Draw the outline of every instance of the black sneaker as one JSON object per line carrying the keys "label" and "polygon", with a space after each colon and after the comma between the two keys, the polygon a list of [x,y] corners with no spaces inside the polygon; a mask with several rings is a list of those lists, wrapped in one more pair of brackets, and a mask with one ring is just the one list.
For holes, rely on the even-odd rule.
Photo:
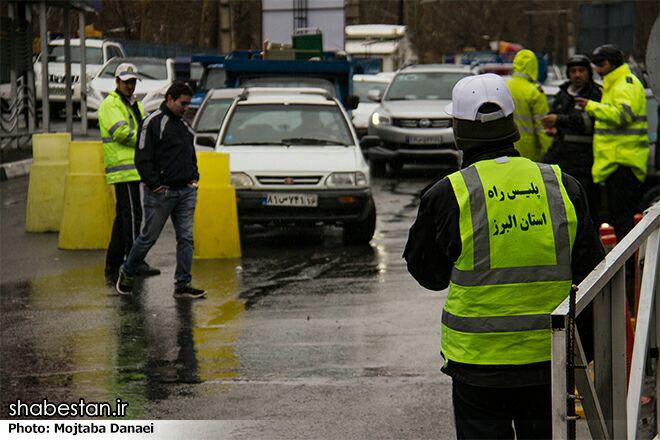
{"label": "black sneaker", "polygon": [[138,265],[136,273],[140,276],[151,276],[160,275],[161,271],[157,268],[150,266],[145,262],[144,262],[139,265]]}
{"label": "black sneaker", "polygon": [[203,298],[206,294],[207,291],[195,288],[190,284],[175,286],[174,297],[177,298]]}
{"label": "black sneaker", "polygon": [[134,282],[134,277],[128,275],[120,268],[119,275],[117,281],[115,285],[115,290],[121,295],[131,295],[133,290]]}

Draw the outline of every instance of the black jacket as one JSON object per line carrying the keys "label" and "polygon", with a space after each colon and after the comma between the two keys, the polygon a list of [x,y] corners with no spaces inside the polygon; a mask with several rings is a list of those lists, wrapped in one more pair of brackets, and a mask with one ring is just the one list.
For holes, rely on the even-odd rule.
{"label": "black jacket", "polygon": [[[417,218],[411,228],[403,256],[406,260],[409,273],[424,287],[431,290],[441,290],[448,287],[451,271],[462,250],[462,245],[459,226],[459,206],[448,178],[444,178],[423,190]],[[591,219],[585,193],[577,181],[569,175],[562,173],[562,180],[569,197],[575,208],[577,219],[577,229],[572,254],[573,283],[578,284],[604,257],[604,251]],[[549,383],[550,374],[547,362],[524,366],[476,366],[450,362],[442,370],[458,380],[479,386],[501,386],[534,385]],[[485,151],[476,156],[465,158],[467,166],[477,161],[491,159],[502,156],[520,156],[512,146]]]}
{"label": "black jacket", "polygon": [[[570,80],[560,85],[560,90],[553,101],[550,112],[558,115],[556,123],[557,133],[550,148],[543,159],[545,163],[558,164],[563,171],[577,176],[586,175],[591,175],[591,168],[593,164],[593,136],[594,120],[585,111],[576,109],[574,97],[568,91]],[[578,93],[576,96],[600,102],[602,95],[602,91],[599,85],[590,80]],[[580,137],[583,141],[577,141]]]}
{"label": "black jacket", "polygon": [[199,180],[199,176],[193,140],[195,132],[184,118],[175,116],[163,102],[160,108],[145,119],[139,133],[137,147],[135,155],[135,164],[143,182],[152,190],[161,185],[166,185],[172,188],[182,188],[192,181]]}

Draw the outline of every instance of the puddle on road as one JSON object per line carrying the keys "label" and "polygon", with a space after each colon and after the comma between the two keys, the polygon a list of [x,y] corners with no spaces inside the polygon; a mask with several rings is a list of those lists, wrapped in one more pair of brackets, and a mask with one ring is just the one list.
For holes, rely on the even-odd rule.
{"label": "puddle on road", "polygon": [[236,377],[239,363],[235,348],[240,332],[238,325],[245,308],[238,296],[237,262],[195,261],[193,269],[197,282],[209,289],[209,299],[200,301],[176,300],[171,296],[171,281],[164,276],[147,279],[132,297],[109,296],[110,289],[104,285],[103,266],[79,268],[54,276],[40,277],[12,285],[3,284],[1,297],[2,317],[0,348],[0,383],[2,408],[0,414],[6,416],[7,404],[19,398],[24,401],[39,401],[45,397],[52,401],[76,401],[81,398],[91,401],[113,401],[118,397],[129,403],[128,418],[140,418],[148,416],[148,406],[151,402],[190,393],[189,384]]}

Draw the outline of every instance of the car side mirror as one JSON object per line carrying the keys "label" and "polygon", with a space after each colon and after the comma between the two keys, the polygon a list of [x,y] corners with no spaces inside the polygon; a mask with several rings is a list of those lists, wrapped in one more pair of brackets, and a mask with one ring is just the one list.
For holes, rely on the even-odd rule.
{"label": "car side mirror", "polygon": [[208,147],[212,148],[215,147],[216,139],[217,138],[213,135],[204,134],[200,134],[195,136],[195,144],[200,145],[198,146]]}
{"label": "car side mirror", "polygon": [[382,94],[380,90],[376,89],[373,89],[368,91],[368,98],[372,101],[377,102],[381,102],[382,98]]}
{"label": "car side mirror", "polygon": [[351,110],[353,110],[357,108],[360,101],[359,97],[354,95],[353,95],[349,97],[348,102],[348,108]]}
{"label": "car side mirror", "polygon": [[367,135],[363,137],[362,137],[360,141],[360,145],[362,149],[366,149],[380,146],[381,142],[379,137],[374,135]]}

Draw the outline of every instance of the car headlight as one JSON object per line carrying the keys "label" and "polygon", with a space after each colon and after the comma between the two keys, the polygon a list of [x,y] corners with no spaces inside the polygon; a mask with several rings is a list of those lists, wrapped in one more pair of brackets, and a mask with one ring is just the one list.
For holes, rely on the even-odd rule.
{"label": "car headlight", "polygon": [[391,124],[391,118],[388,116],[384,114],[376,112],[374,112],[371,117],[371,122],[373,126],[383,125],[387,125]]}
{"label": "car headlight", "polygon": [[365,174],[361,172],[340,172],[338,173],[333,173],[328,176],[326,180],[326,185],[329,187],[362,187],[367,186],[367,180]]}
{"label": "car headlight", "polygon": [[231,173],[230,182],[231,180],[231,185],[235,187],[236,189],[240,189],[251,188],[254,184],[253,180],[247,174],[240,172]]}

